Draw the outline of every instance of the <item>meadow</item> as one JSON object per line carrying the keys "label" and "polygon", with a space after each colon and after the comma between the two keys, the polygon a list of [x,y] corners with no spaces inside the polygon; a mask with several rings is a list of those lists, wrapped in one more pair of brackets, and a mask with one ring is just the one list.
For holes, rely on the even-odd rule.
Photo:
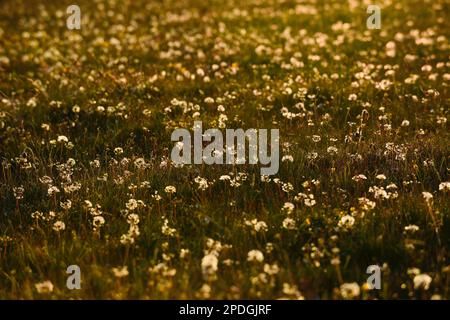
{"label": "meadow", "polygon": [[[163,0],[91,0],[61,1],[39,0],[3,0],[0,9],[0,299],[450,299],[450,134],[448,121],[450,98],[450,2],[443,0],[379,0],[375,1],[281,0]],[[260,165],[173,165],[171,133],[178,128],[191,129],[194,121],[202,121],[204,128],[280,129],[280,165],[276,175],[260,176]],[[81,8],[81,30],[68,30],[66,8],[73,3]],[[367,29],[368,4],[381,6],[381,29]],[[67,267],[77,265],[81,275],[81,289],[67,288]],[[381,289],[371,289],[367,284],[369,265],[381,267]]]}

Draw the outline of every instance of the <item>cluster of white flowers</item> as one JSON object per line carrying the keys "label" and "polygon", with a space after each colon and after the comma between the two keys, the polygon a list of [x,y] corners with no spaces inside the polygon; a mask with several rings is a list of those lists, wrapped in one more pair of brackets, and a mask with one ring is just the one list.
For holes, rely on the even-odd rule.
{"label": "cluster of white flowers", "polygon": [[264,256],[262,252],[258,250],[250,250],[247,255],[247,261],[263,262],[264,260]]}
{"label": "cluster of white flowers", "polygon": [[353,299],[359,297],[360,293],[360,286],[355,282],[351,283],[345,283],[340,286],[340,290],[341,296],[345,299]]}
{"label": "cluster of white flowers", "polygon": [[267,223],[263,221],[259,221],[255,218],[256,219],[249,220],[245,219],[244,222],[244,224],[251,227],[254,231],[259,232],[266,232],[268,229]]}
{"label": "cluster of white flowers", "polygon": [[349,215],[345,215],[339,220],[338,225],[339,228],[344,230],[348,230],[352,228],[355,222],[355,218],[353,216]]}
{"label": "cluster of white flowers", "polygon": [[127,245],[135,243],[135,239],[140,235],[140,233],[138,225],[140,220],[138,215],[134,213],[132,213],[127,215],[127,221],[129,225],[129,228],[127,233],[122,235],[120,239],[120,241],[123,245]]}
{"label": "cluster of white flowers", "polygon": [[197,176],[194,180],[194,182],[198,184],[198,189],[202,190],[203,191],[207,189],[212,183],[210,182],[208,182],[208,180],[199,176]]}
{"label": "cluster of white flowers", "polygon": [[161,228],[162,235],[163,234],[167,236],[172,237],[176,235],[177,230],[174,228],[169,227],[169,221],[168,219],[163,217],[163,224]]}
{"label": "cluster of white flowers", "polygon": [[209,281],[214,281],[216,278],[216,274],[218,270],[218,262],[219,262],[218,258],[221,251],[224,247],[220,242],[212,239],[208,238],[206,243],[207,249],[205,250],[205,254],[201,262],[201,268],[204,280]]}
{"label": "cluster of white flowers", "polygon": [[310,193],[311,194],[299,193],[294,197],[294,199],[296,202],[303,202],[304,205],[308,207],[312,207],[316,204],[316,200],[315,199],[314,194]]}

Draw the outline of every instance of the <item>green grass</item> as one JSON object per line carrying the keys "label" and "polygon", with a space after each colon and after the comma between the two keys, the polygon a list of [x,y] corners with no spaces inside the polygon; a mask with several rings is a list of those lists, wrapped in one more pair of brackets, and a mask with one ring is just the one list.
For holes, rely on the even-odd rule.
{"label": "green grass", "polygon": [[[449,191],[444,188],[449,179],[450,134],[449,127],[450,42],[449,5],[444,1],[381,1],[382,30],[366,29],[366,7],[359,1],[353,10],[346,1],[305,1],[317,13],[313,14],[293,1],[150,1],[77,1],[82,13],[82,30],[67,30],[65,9],[71,2],[8,0],[0,2],[0,287],[1,299],[96,299],[276,298],[345,299],[342,285],[355,282],[361,289],[356,299],[409,299],[450,298],[450,226]],[[203,120],[203,129],[218,127],[221,112],[227,115],[226,128],[280,128],[282,156],[291,155],[294,162],[281,162],[279,173],[263,183],[257,165],[193,165],[176,168],[168,160],[173,145],[169,137],[175,128],[190,128],[195,120]],[[382,266],[382,290],[365,290],[366,268],[374,263]],[[128,230],[127,215],[138,214],[140,232],[132,245],[119,241]],[[66,269],[70,264],[81,267],[81,290],[68,290]],[[93,229],[93,216],[85,206],[85,200],[100,206],[105,223],[96,233]],[[202,258],[211,253],[218,256],[218,270],[209,276],[202,273]],[[417,274],[428,274],[432,280],[428,289],[414,286]],[[376,199],[370,187],[382,187],[391,194],[391,199]],[[40,181],[47,175],[61,192],[48,197],[48,185]],[[245,222],[254,219],[265,222],[268,230],[257,232]],[[229,173],[233,178],[245,173],[238,187],[218,178]],[[55,286],[51,293],[41,293],[35,285],[48,280]],[[250,250],[261,250],[264,262],[247,261]],[[351,228],[339,227],[339,221],[348,214],[356,220]],[[315,205],[307,207],[297,194],[314,195]],[[211,182],[206,190],[200,190],[194,179],[199,176]],[[126,266],[130,274],[121,278],[114,275],[113,268]],[[365,197],[376,204],[372,210],[365,210],[358,199]],[[144,206],[126,211],[129,199],[141,200]],[[295,220],[296,228],[292,230],[282,227],[287,216]],[[387,55],[386,44],[395,41],[396,56]],[[163,233],[164,220],[176,230],[172,236]],[[65,231],[53,231],[55,221],[64,221]],[[24,187],[23,199],[16,199],[13,188]],[[299,115],[292,120],[284,117],[283,108]],[[65,193],[64,186],[79,184],[79,190]],[[290,214],[282,209],[287,201],[296,207]],[[134,161],[144,157],[147,166],[138,169]],[[383,79],[393,83],[384,91],[378,87]],[[352,178],[363,173],[368,179],[357,183]],[[423,191],[433,194],[433,201],[424,201]],[[71,200],[71,209],[63,209],[59,203]],[[404,231],[407,225],[417,225],[417,232]],[[350,24],[347,30],[338,30],[338,22]],[[165,192],[166,186],[176,186],[175,194]],[[58,136],[66,136],[71,143],[57,142]],[[404,82],[412,75],[418,75],[415,83]],[[31,217],[37,211],[43,214],[41,220]],[[207,96],[216,100],[213,104],[204,103]],[[328,147],[337,147],[337,153],[328,152]],[[320,142],[313,142],[312,135],[320,136]],[[189,253],[180,257],[182,249],[189,249]],[[355,101],[348,100],[351,94],[358,95]],[[375,178],[384,173],[386,181]],[[124,154],[114,152],[120,146]],[[222,104],[225,112],[216,110]]]}

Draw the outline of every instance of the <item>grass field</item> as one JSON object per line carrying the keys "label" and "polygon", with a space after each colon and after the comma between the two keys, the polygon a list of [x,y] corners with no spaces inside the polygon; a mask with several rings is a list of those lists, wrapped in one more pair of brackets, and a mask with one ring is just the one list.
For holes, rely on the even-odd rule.
{"label": "grass field", "polygon": [[[450,98],[450,5],[448,1],[402,0],[389,1],[263,0],[227,1],[159,0],[90,1],[2,0],[0,6],[0,299],[11,299],[450,299],[450,134],[448,121]],[[275,128],[280,130],[280,168],[276,175],[261,178],[259,165],[196,165],[174,166],[170,159],[172,147],[171,134],[175,128],[190,128],[197,119],[206,128]],[[81,9],[81,30],[68,30],[66,7],[76,3]],[[381,30],[366,28],[368,4],[381,6]],[[69,290],[66,285],[69,265],[80,266],[81,289]],[[381,267],[381,289],[368,290],[369,265]]]}

